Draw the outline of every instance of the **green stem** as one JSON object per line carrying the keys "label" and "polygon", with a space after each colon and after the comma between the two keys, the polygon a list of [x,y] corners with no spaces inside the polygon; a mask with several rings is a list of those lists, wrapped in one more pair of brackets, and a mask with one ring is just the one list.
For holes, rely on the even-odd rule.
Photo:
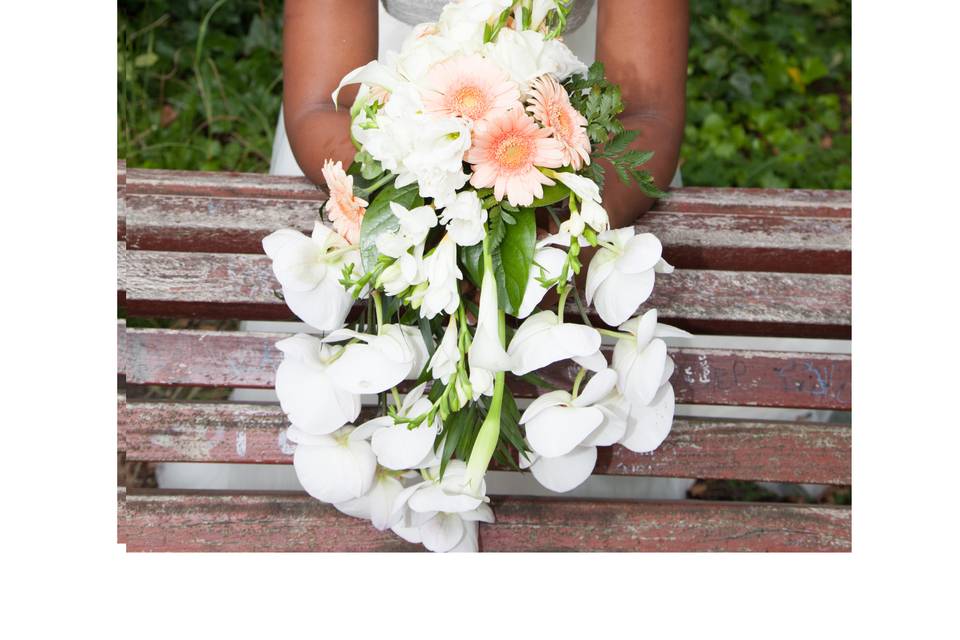
{"label": "green stem", "polygon": [[391,390],[392,396],[395,403],[395,407],[399,410],[401,403],[401,399],[398,391],[396,387],[392,387]]}
{"label": "green stem", "polygon": [[564,311],[566,299],[570,291],[570,287],[564,286],[561,291],[559,298],[557,315],[558,317],[558,323],[562,323],[564,319]]}
{"label": "green stem", "polygon": [[602,335],[604,335],[618,339],[623,338],[629,338],[634,337],[633,334],[601,328],[595,329]]}
{"label": "green stem", "polygon": [[382,304],[379,292],[375,290],[371,292],[371,296],[374,301],[378,334],[379,330],[383,323],[383,319]]}
{"label": "green stem", "polygon": [[571,396],[574,400],[578,396],[580,385],[586,373],[586,369],[581,367],[574,380]]}
{"label": "green stem", "polygon": [[391,180],[396,178],[396,175],[388,171],[385,175],[376,182],[371,185],[365,189],[360,189],[356,190],[366,195],[369,195],[378,189],[383,186]]}

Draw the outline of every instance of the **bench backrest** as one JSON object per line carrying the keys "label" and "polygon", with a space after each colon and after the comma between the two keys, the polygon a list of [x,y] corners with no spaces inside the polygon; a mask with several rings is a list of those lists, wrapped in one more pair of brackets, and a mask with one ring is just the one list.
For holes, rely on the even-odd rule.
{"label": "bench backrest", "polygon": [[[663,320],[699,334],[833,338],[850,337],[850,192],[684,188],[672,191],[638,225],[662,238],[666,259],[678,267],[672,276],[659,279],[653,301]],[[126,316],[220,319],[294,319],[276,293],[279,289],[259,241],[281,226],[310,231],[325,194],[302,179],[258,175],[126,169],[122,161],[118,168],[118,303]],[[157,462],[225,462],[291,464],[292,446],[283,436],[287,423],[278,405],[233,402],[127,401],[123,385],[156,385],[176,387],[272,388],[280,354],[272,345],[285,334],[133,328],[118,320],[118,447],[128,459]],[[611,501],[506,497],[494,499],[497,524],[481,525],[482,550],[849,550],[850,508],[780,503]],[[382,533],[302,494],[149,490],[118,487],[119,539],[131,550],[394,550],[415,548],[388,532]],[[850,485],[850,424],[678,418],[667,441],[653,454],[637,454],[618,446],[602,449],[594,473]],[[752,350],[672,348],[677,367],[672,381],[680,404],[851,410],[850,355]],[[547,376],[557,382],[572,379],[572,367],[554,366]],[[534,388],[520,384],[512,388],[520,398],[537,395]]]}

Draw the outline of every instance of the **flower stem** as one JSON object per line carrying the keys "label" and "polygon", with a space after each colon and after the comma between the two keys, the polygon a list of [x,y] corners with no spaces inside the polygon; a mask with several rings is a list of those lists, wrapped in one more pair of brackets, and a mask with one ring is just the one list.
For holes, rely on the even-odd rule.
{"label": "flower stem", "polygon": [[586,373],[586,368],[581,367],[574,380],[571,395],[574,400],[578,396],[580,385]]}
{"label": "flower stem", "polygon": [[371,296],[374,301],[377,325],[378,332],[383,323],[383,319],[382,304],[379,292],[375,290],[371,291]]}
{"label": "flower stem", "polygon": [[595,329],[602,335],[620,339],[621,338],[629,338],[634,337],[633,334],[601,328]]}

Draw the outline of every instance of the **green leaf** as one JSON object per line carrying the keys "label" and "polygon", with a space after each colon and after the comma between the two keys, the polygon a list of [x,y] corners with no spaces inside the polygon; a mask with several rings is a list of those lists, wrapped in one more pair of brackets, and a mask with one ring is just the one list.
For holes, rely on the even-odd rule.
{"label": "green leaf", "polygon": [[376,239],[382,232],[395,231],[399,228],[399,221],[393,214],[389,206],[391,202],[396,202],[409,209],[422,205],[423,201],[418,194],[418,188],[415,183],[398,189],[393,184],[389,184],[381,190],[367,209],[362,220],[360,239],[360,249],[363,266],[366,271],[372,271],[375,267],[380,254],[376,246]]}
{"label": "green leaf", "polygon": [[514,216],[518,219],[515,225],[505,225],[505,235],[497,250],[492,255],[494,269],[498,284],[498,292],[502,308],[511,315],[515,315],[519,309],[523,299],[533,259],[536,241],[536,228],[535,213],[533,209],[524,209]]}
{"label": "green leaf", "polygon": [[476,405],[471,403],[465,408],[450,415],[444,425],[442,433],[437,436],[438,441],[435,443],[435,447],[439,445],[439,440],[443,440],[444,446],[441,454],[440,473],[441,479],[447,465],[465,434],[469,434],[477,422],[477,414]]}
{"label": "green leaf", "polygon": [[460,262],[467,272],[467,276],[476,287],[480,287],[482,282],[483,266],[483,257],[482,242],[479,242],[474,245],[460,248],[459,251]]}

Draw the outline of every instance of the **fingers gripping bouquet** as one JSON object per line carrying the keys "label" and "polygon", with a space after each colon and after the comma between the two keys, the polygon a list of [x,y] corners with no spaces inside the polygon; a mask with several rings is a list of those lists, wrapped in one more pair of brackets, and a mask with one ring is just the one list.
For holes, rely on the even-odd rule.
{"label": "fingers gripping bouquet", "polygon": [[[600,196],[605,174],[595,160],[607,158],[620,178],[658,195],[650,176],[638,169],[651,155],[627,149],[637,133],[624,130],[616,118],[623,108],[618,88],[606,81],[600,64],[587,69],[560,40],[568,10],[561,0],[464,0],[446,5],[437,24],[419,24],[399,52],[349,73],[339,85],[362,85],[351,111],[356,157],[348,171],[329,161],[323,170],[330,196],[323,209],[333,229],[317,222],[310,238],[292,229],[279,230],[262,241],[291,311],[326,336],[297,335],[277,343],[284,356],[276,374],[276,392],[291,424],[286,437],[296,443],[294,463],[299,480],[312,496],[434,551],[477,550],[477,522],[493,522],[484,477],[492,458],[504,467],[528,469],[542,485],[556,492],[570,491],[590,477],[599,447],[619,443],[637,452],[653,451],[669,433],[674,410],[672,366],[663,338],[684,333],[658,323],[655,309],[632,318],[652,292],[656,273],[670,273],[657,238],[628,229],[611,229]],[[504,381],[508,373],[550,390],[521,411]],[[593,327],[573,277],[581,271],[580,250],[585,244],[599,248],[588,267],[584,299],[610,329]],[[571,388],[553,388],[536,371],[568,359],[580,366]],[[538,241],[534,210],[548,207],[560,231]],[[360,424],[361,396],[379,396],[379,415]],[[600,349],[602,334],[617,340],[610,363]],[[557,308],[539,308],[549,289],[557,290]],[[366,304],[349,328],[344,323],[359,299]],[[479,303],[468,291],[479,286]]]}

